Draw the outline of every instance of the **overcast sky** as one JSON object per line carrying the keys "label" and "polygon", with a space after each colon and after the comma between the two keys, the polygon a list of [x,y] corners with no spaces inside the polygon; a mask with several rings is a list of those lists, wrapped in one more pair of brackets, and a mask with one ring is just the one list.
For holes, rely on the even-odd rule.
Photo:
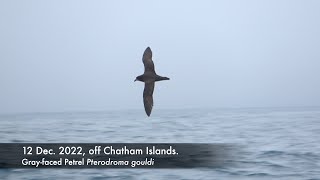
{"label": "overcast sky", "polygon": [[154,108],[160,109],[181,108],[253,107],[276,106],[320,106],[320,0],[274,0],[194,1],[159,1],[141,0],[133,1],[109,0],[105,1],[55,0],[0,0],[0,113],[56,111],[129,109],[143,109],[142,93],[144,85],[140,82],[133,82],[135,77],[143,73],[142,54],[146,47],[151,46],[156,72],[160,75],[170,77],[170,81],[157,82],[154,93]]}

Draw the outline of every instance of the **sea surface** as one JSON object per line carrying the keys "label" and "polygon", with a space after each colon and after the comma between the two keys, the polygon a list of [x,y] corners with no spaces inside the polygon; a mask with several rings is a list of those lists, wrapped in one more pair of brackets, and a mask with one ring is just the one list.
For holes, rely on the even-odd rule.
{"label": "sea surface", "polygon": [[320,179],[320,108],[251,108],[209,109],[161,110],[154,109],[151,117],[147,118],[143,110],[108,111],[102,112],[78,112],[44,113],[6,114],[0,115],[0,142],[11,143],[22,143],[26,142],[39,143],[150,143],[228,143],[240,145],[242,149],[234,158],[235,163],[229,166],[186,169],[0,169],[0,179],[10,179],[14,180],[25,179],[76,179],[80,180],[121,179],[125,180],[134,179],[175,179],[179,180],[186,179],[263,179],[304,180]]}

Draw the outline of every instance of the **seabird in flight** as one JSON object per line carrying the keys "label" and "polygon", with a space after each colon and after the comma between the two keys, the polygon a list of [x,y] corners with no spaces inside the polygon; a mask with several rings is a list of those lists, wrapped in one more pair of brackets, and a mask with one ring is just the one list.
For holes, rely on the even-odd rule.
{"label": "seabird in flight", "polygon": [[149,116],[150,116],[152,110],[153,104],[153,93],[156,80],[157,81],[165,80],[169,80],[169,78],[168,77],[164,77],[157,75],[154,68],[154,64],[152,60],[152,52],[150,48],[151,47],[147,47],[143,55],[142,60],[144,64],[144,68],[145,68],[144,74],[141,75],[136,77],[135,81],[137,81],[137,80],[145,83],[145,85],[143,95],[143,100],[146,114]]}

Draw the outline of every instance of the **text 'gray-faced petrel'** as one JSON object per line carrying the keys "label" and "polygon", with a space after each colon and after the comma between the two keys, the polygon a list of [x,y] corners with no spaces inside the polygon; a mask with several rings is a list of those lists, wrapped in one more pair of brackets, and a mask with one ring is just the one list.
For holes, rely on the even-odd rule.
{"label": "text 'gray-faced petrel'", "polygon": [[145,85],[143,95],[143,99],[144,103],[145,111],[148,116],[150,116],[152,110],[153,104],[153,93],[156,80],[157,81],[165,80],[169,80],[169,78],[168,77],[164,77],[157,75],[154,68],[154,64],[152,60],[152,52],[150,48],[151,47],[147,47],[143,55],[142,60],[144,64],[145,69],[144,74],[136,77],[135,81],[137,81],[137,80],[145,83]]}

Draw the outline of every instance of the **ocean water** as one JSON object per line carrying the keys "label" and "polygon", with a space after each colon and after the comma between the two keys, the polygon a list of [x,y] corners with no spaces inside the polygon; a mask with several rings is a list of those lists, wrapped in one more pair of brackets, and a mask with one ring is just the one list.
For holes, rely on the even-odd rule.
{"label": "ocean water", "polygon": [[233,165],[217,168],[173,169],[0,169],[0,179],[77,179],[81,180],[94,179],[216,179],[300,179],[320,179],[320,108],[245,108],[241,109],[196,109],[174,110],[154,110],[152,115],[149,119],[142,110],[94,112],[35,113],[21,114],[6,114],[0,115],[0,142],[11,142],[18,143],[23,142],[46,143],[141,143],[227,143],[240,145],[242,149],[235,155]]}

